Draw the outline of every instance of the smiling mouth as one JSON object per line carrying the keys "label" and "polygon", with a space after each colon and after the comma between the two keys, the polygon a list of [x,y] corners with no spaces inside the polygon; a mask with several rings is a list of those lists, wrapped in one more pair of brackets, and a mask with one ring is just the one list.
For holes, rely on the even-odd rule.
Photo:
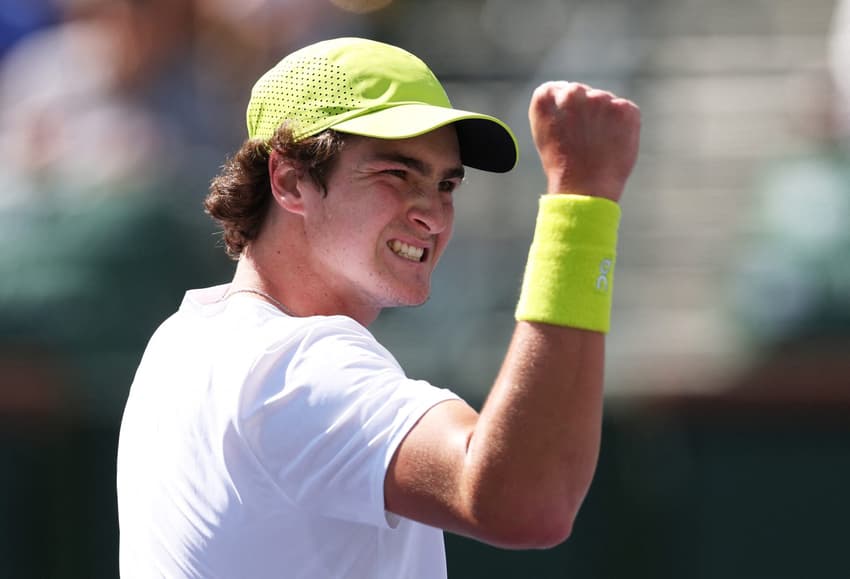
{"label": "smiling mouth", "polygon": [[397,255],[410,261],[417,262],[423,262],[425,259],[428,251],[424,248],[413,246],[396,239],[387,242],[388,247]]}

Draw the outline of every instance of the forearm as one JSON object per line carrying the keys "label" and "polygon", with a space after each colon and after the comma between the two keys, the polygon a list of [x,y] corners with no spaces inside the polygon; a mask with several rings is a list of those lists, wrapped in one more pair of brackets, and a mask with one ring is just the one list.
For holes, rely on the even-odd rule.
{"label": "forearm", "polygon": [[598,456],[601,425],[604,354],[604,335],[600,333],[536,323],[519,322],[503,366],[484,407],[469,442],[464,480],[475,519],[487,519],[485,527],[511,529],[520,535],[532,526],[541,526],[543,536],[551,535],[554,542],[560,542],[569,529],[590,484]]}

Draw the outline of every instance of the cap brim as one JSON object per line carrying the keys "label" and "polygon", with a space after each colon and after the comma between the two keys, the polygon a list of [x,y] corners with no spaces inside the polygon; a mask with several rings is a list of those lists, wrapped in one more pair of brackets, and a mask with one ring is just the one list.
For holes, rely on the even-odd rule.
{"label": "cap brim", "polygon": [[397,105],[371,112],[334,124],[330,128],[345,133],[384,139],[402,139],[415,137],[452,123],[456,123],[462,164],[473,168],[500,173],[510,171],[517,163],[519,150],[516,138],[510,128],[497,118],[487,115],[461,110],[416,103]]}

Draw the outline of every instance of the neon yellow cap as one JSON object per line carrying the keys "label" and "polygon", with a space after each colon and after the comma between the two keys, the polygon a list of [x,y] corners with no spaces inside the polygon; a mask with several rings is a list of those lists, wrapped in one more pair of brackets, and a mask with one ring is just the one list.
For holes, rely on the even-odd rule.
{"label": "neon yellow cap", "polygon": [[250,138],[270,139],[284,121],[290,123],[296,139],[303,139],[331,128],[340,132],[384,139],[400,139],[414,137],[452,123],[457,127],[462,162],[471,167],[494,172],[506,172],[514,167],[519,156],[516,137],[505,123],[492,116],[453,108],[441,84],[425,63],[413,54],[392,45],[361,38],[337,38],[310,45],[290,54],[262,76],[254,85],[247,111],[248,134]]}

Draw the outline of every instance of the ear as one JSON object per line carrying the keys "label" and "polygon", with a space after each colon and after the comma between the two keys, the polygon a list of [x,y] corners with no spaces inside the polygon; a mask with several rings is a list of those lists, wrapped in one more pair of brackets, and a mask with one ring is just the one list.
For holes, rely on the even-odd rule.
{"label": "ear", "polygon": [[301,169],[291,160],[286,158],[278,151],[272,150],[269,156],[268,167],[272,196],[275,202],[281,207],[287,211],[298,214],[304,214],[304,192],[302,188]]}

